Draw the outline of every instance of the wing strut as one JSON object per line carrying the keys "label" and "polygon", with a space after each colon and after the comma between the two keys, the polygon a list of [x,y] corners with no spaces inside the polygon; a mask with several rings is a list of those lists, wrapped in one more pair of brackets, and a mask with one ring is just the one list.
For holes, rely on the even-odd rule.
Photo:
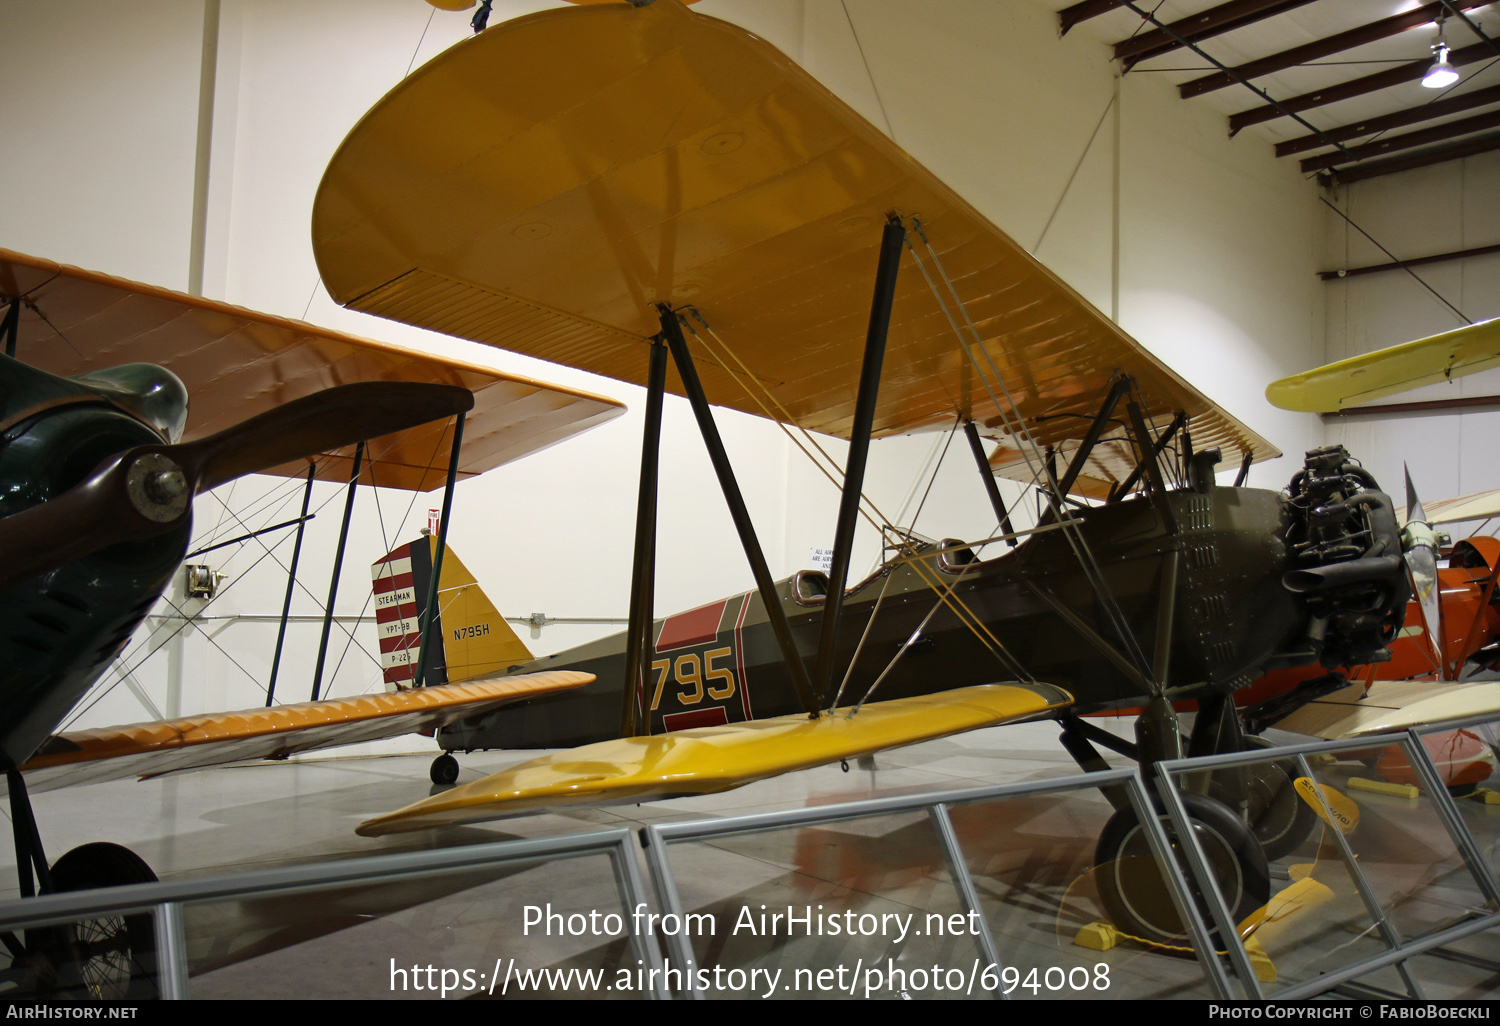
{"label": "wing strut", "polygon": [[265,707],[270,709],[274,702],[275,689],[288,619],[296,581],[296,575],[308,514],[315,470],[315,465],[309,461],[300,517],[298,523],[292,556],[288,571],[288,579],[268,683]]}
{"label": "wing strut", "polygon": [[336,551],[318,653],[311,692],[311,701],[317,702],[319,698],[337,591],[352,513],[355,493],[363,462],[366,444],[362,441],[356,445],[346,498],[346,506],[341,525],[339,539]]}
{"label": "wing strut", "polygon": [[[977,430],[971,420],[966,420],[964,426],[965,434],[977,464],[990,501],[1009,547],[1015,548],[1018,543],[1009,513],[1000,494],[993,469],[984,453]],[[964,364],[964,369],[968,370],[968,365]]]}
{"label": "wing strut", "polygon": [[625,684],[622,697],[621,737],[641,736],[642,681],[654,610],[654,577],[661,422],[668,350],[659,338],[652,343],[648,372],[648,388],[642,451],[627,640]]}
{"label": "wing strut", "polygon": [[662,304],[658,308],[663,332],[695,417],[745,552],[789,674],[804,708],[811,718],[818,718],[818,704],[812,691],[805,666],[792,638],[788,621],[755,532],[682,332],[677,314]]}
{"label": "wing strut", "polygon": [[[1128,376],[1122,375],[1116,377],[1111,389],[1084,437],[1080,442],[1072,460],[1063,477],[1056,485],[1056,494],[1059,502],[1065,501],[1067,494],[1085,467],[1088,459],[1104,432],[1109,426],[1114,412],[1120,401],[1130,392],[1133,382]],[[1146,440],[1142,439],[1142,446],[1145,453]],[[1054,472],[1052,480],[1057,480]]]}
{"label": "wing strut", "polygon": [[897,276],[906,235],[903,225],[894,216],[888,219],[883,231],[854,416],[850,432],[850,441],[813,677],[814,692],[818,697],[832,694],[833,658],[864,478]]}
{"label": "wing strut", "polygon": [[[451,450],[440,517],[436,552],[433,558],[430,583],[420,631],[418,665],[413,682],[415,686],[422,687],[428,684],[427,674],[433,648],[434,626],[439,614],[438,596],[453,494],[455,486],[465,423],[465,414],[461,412],[456,416]],[[445,666],[444,683],[448,679]]]}
{"label": "wing strut", "polygon": [[22,298],[18,296],[9,301],[3,323],[0,327],[0,333],[4,333],[4,352],[7,357],[15,358],[19,324],[19,315],[21,310]]}
{"label": "wing strut", "polygon": [[1191,463],[1191,441],[1185,428],[1186,416],[1185,411],[1178,411],[1170,425],[1155,442],[1150,451],[1149,457],[1143,457],[1124,480],[1112,488],[1110,496],[1106,499],[1106,504],[1112,504],[1125,498],[1145,473],[1148,459],[1153,464],[1157,463],[1179,429],[1182,429],[1184,441],[1183,446],[1184,459],[1183,466],[1188,467]]}

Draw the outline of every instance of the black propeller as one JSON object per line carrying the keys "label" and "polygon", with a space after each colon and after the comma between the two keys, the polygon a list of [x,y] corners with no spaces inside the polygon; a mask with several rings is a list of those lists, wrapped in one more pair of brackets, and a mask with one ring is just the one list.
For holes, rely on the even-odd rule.
{"label": "black propeller", "polygon": [[334,387],[272,409],[208,437],[187,443],[141,445],[107,458],[88,478],[52,500],[0,519],[0,590],[116,544],[144,540],[174,529],[188,514],[193,496],[241,476],[464,412],[473,407],[473,394],[462,387],[422,383],[370,382]]}

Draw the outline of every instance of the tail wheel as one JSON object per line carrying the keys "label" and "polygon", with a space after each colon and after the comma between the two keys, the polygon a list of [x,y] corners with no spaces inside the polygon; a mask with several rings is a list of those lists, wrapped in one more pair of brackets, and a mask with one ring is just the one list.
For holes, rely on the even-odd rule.
{"label": "tail wheel", "polygon": [[460,766],[456,759],[453,755],[446,753],[437,757],[431,765],[429,774],[432,782],[437,785],[443,786],[455,784],[459,776]]}
{"label": "tail wheel", "polygon": [[[150,913],[112,915],[48,929],[44,943],[57,969],[56,995],[92,1000],[158,998],[154,921]],[[55,892],[68,892],[156,881],[156,876],[137,854],[115,843],[95,842],[70,850],[50,869]]]}
{"label": "tail wheel", "polygon": [[[1173,903],[1168,886],[1149,847],[1146,832],[1132,808],[1114,813],[1101,835],[1095,855],[1095,878],[1104,908],[1119,931],[1146,943],[1174,947],[1190,947],[1192,940]],[[1266,903],[1271,891],[1266,855],[1250,829],[1227,807],[1200,794],[1182,795],[1194,834],[1202,847],[1214,879],[1237,924]],[[1181,842],[1167,814],[1157,813],[1172,843],[1174,856],[1181,852]],[[1200,909],[1204,908],[1201,897],[1194,895]]]}

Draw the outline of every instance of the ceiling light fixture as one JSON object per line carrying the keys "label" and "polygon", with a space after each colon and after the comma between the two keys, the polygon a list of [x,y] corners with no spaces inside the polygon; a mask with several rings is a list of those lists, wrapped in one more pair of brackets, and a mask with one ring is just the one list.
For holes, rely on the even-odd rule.
{"label": "ceiling light fixture", "polygon": [[1446,88],[1459,80],[1460,76],[1449,60],[1450,49],[1443,36],[1443,19],[1438,20],[1439,37],[1437,42],[1433,44],[1434,63],[1424,74],[1421,80],[1422,87],[1434,89]]}

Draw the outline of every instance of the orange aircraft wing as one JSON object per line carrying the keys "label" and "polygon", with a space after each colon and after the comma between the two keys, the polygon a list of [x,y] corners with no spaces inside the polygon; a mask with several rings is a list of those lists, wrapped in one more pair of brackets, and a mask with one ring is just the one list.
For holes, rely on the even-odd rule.
{"label": "orange aircraft wing", "polygon": [[[314,251],[331,296],[343,305],[636,383],[645,384],[648,339],[659,331],[656,304],[693,305],[726,346],[688,336],[706,391],[714,403],[848,438],[867,325],[882,223],[892,213],[920,219],[984,344],[965,353],[948,315],[968,331],[951,303],[946,315],[933,292],[945,287],[932,259],[924,260],[934,291],[909,253],[902,260],[874,431],[879,436],[939,428],[971,415],[993,437],[1006,439],[995,367],[1040,444],[1070,451],[1118,371],[1134,376],[1158,432],[1179,409],[1198,449],[1219,447],[1227,460],[1280,454],[1148,352],[955,193],[775,48],[741,28],[691,12],[672,0],[635,8],[625,3],[549,10],[493,27],[444,53],[404,80],[361,120],[334,155],[314,202]],[[1118,482],[1135,466],[1127,446],[1103,446],[1091,471]],[[1031,479],[1024,462],[998,472]],[[999,398],[999,407],[973,367],[977,362]]]}
{"label": "orange aircraft wing", "polygon": [[145,777],[254,759],[283,758],[291,754],[425,731],[514,702],[582,686],[595,680],[594,675],[577,671],[558,670],[494,679],[311,702],[64,733],[49,739],[38,754],[21,768],[32,791],[133,777]]}
{"label": "orange aircraft wing", "polygon": [[[336,385],[365,381],[431,382],[463,386],[475,393],[475,406],[466,419],[458,474],[470,477],[553,444],[623,413],[623,406],[615,400],[127,280],[0,249],[0,304],[22,297],[16,357],[54,374],[75,375],[116,363],[149,362],[163,365],[183,378],[191,398],[186,440],[202,437],[278,405]],[[365,479],[372,484],[423,491],[442,485],[451,448],[452,422],[437,422],[366,444],[375,465]],[[318,462],[317,476],[326,480],[348,481],[353,447]],[[301,476],[307,465],[300,462],[270,472]]]}

